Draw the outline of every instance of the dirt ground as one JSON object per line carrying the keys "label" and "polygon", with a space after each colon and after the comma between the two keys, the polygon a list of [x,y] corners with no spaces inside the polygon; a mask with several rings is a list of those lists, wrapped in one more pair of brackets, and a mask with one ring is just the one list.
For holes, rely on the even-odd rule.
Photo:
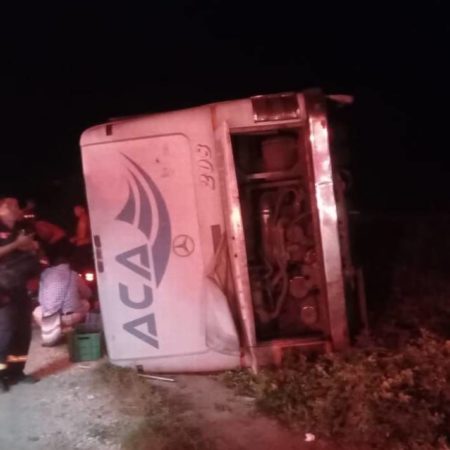
{"label": "dirt ground", "polygon": [[[37,384],[21,384],[13,386],[9,392],[0,395],[0,449],[21,450],[35,449],[58,450],[70,450],[75,449],[90,450],[123,449],[122,443],[129,430],[138,425],[143,418],[116,406],[123,400],[115,398],[113,393],[107,393],[91,382],[100,365],[105,364],[104,360],[86,363],[70,363],[66,344],[53,348],[42,348],[36,329],[25,371],[41,377]],[[290,431],[273,420],[256,413],[252,399],[238,396],[228,389],[214,375],[169,375],[175,382],[145,380],[164,393],[164,398],[173,404],[183,404],[181,418],[198,428],[205,439],[212,443],[212,448],[219,450],[257,449],[266,450],[276,449],[293,450],[337,450],[336,446],[315,440],[311,442],[305,442],[305,433]],[[152,442],[148,442],[148,449],[154,449]]]}

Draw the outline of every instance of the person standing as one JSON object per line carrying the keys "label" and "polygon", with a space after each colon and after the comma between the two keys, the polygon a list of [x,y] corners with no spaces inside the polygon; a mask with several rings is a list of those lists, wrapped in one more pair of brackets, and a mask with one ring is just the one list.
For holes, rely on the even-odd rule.
{"label": "person standing", "polygon": [[74,253],[72,258],[74,267],[76,270],[80,271],[92,264],[93,258],[91,242],[91,237],[89,217],[86,208],[81,205],[76,205],[74,208],[74,214],[77,219],[76,231],[75,236],[72,237],[71,242],[75,246]]}
{"label": "person standing", "polygon": [[37,245],[32,235],[28,235],[16,228],[23,215],[16,198],[2,198],[0,202],[0,379],[4,390],[8,388],[8,381],[10,377],[20,380],[30,380],[23,374],[24,361],[8,366],[7,361],[8,355],[12,353],[26,359],[31,339],[31,305],[27,295],[26,284],[27,279],[37,272],[40,263],[36,255]]}

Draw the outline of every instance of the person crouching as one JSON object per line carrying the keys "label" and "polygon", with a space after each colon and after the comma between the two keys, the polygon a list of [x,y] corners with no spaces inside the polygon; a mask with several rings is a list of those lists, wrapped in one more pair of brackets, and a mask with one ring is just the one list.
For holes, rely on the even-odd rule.
{"label": "person crouching", "polygon": [[84,281],[71,267],[68,256],[59,256],[51,257],[49,262],[50,266],[43,271],[40,277],[38,299],[39,305],[33,312],[33,318],[40,327],[43,346],[53,346],[59,343],[64,334],[64,331],[69,330],[76,324],[83,322],[90,308],[88,299],[92,294],[90,288],[86,285]]}

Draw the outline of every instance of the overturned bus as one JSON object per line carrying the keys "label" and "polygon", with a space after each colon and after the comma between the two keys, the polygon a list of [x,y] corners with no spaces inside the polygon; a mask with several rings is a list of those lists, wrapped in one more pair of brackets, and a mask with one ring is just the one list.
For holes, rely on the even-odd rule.
{"label": "overturned bus", "polygon": [[82,159],[94,245],[99,295],[108,354],[112,363],[155,372],[195,372],[259,366],[279,362],[284,350],[292,347],[322,351],[345,348],[349,344],[348,306],[357,289],[350,255],[344,198],[330,147],[326,105],[327,99],[318,89],[303,92],[261,96],[206,105],[183,110],[115,120],[86,130],[81,137]]}

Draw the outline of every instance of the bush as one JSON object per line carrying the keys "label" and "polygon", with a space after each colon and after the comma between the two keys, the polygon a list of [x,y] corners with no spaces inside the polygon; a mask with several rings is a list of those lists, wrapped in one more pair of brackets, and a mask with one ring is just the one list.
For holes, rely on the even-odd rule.
{"label": "bush", "polygon": [[450,449],[450,284],[448,280],[448,268],[450,264],[450,239],[445,239],[450,223],[450,217],[431,217],[406,217],[368,222],[363,228],[362,239],[358,245],[363,252],[371,319],[372,337],[361,347],[355,347],[347,353],[324,355],[312,358],[294,352],[288,353],[281,369],[263,370],[256,376],[246,371],[230,372],[225,375],[225,382],[242,394],[255,396],[258,408],[276,417],[285,424],[318,434],[353,443],[359,448],[364,445],[386,449]]}
{"label": "bush", "polygon": [[447,448],[450,436],[450,342],[441,340],[423,331],[423,336],[407,345],[401,352],[386,349],[354,350],[344,354],[323,355],[314,360],[309,360],[303,355],[293,352],[288,354],[282,370],[263,370],[256,376],[240,372],[229,372],[226,376],[227,384],[244,390],[246,394],[254,395],[261,410],[280,419],[283,423],[310,431],[319,435],[338,438],[344,441],[381,448],[410,449]]}
{"label": "bush", "polygon": [[425,328],[446,339],[450,339],[450,284],[448,280],[448,268],[450,264],[450,239],[446,238],[450,224],[450,216],[407,216],[391,219],[385,217],[359,226],[363,238],[358,246],[363,255],[362,260],[365,274],[371,326],[378,342],[390,346],[402,346],[412,338],[417,338],[420,334],[420,329]]}

